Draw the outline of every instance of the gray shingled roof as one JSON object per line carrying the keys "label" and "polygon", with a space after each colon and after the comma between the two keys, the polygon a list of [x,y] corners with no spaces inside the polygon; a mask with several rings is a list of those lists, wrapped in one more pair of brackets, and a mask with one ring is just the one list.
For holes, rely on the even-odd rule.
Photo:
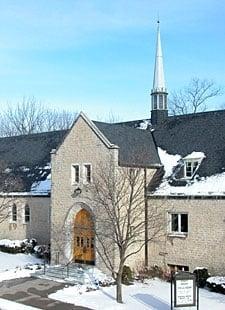
{"label": "gray shingled roof", "polygon": [[[56,149],[62,142],[68,131],[69,130],[57,131],[10,137],[0,138],[0,163],[9,168],[14,179],[19,180],[19,187],[17,188],[16,182],[12,182],[13,186],[3,190],[14,191],[29,191],[33,183],[38,181],[45,180],[50,171],[49,163],[51,159],[50,153],[52,149]],[[161,164],[160,162],[151,133],[146,131],[110,124],[99,122],[93,122],[111,143],[119,146],[119,161],[121,165],[132,166],[139,166],[150,167]],[[1,180],[1,172],[0,174],[0,187],[2,191],[3,186]]]}
{"label": "gray shingled roof", "polygon": [[[51,150],[57,147],[62,141],[65,135],[66,131],[55,131],[51,132],[41,133],[35,134],[0,138],[0,162],[2,166],[10,168],[11,173],[11,177],[13,174],[13,178],[19,180],[19,188],[16,186],[7,188],[8,191],[16,191],[20,190],[25,191],[29,191],[31,186],[34,182],[44,180],[50,172],[50,166],[49,168],[50,158],[50,154]],[[1,180],[4,179],[0,177],[0,187],[5,189],[2,185]],[[9,174],[5,176],[9,177]]]}
{"label": "gray shingled roof", "polygon": [[[171,154],[179,154],[183,157],[195,151],[204,152],[206,156],[201,165],[198,171],[199,176],[208,176],[225,171],[225,110],[218,111],[212,111],[176,116],[170,116],[164,123],[156,125],[154,127],[153,135],[157,146],[162,148]],[[137,120],[135,121],[125,122],[124,125],[138,128],[143,121],[144,120]]]}
{"label": "gray shingled roof", "polygon": [[201,165],[198,171],[199,176],[208,176],[225,171],[225,110],[214,111],[170,117],[162,124],[155,126],[154,135],[157,145],[171,154],[181,154],[183,157],[195,151],[204,152],[206,156]]}
{"label": "gray shingled roof", "polygon": [[152,135],[150,131],[141,130],[119,125],[99,122],[94,122],[95,124],[110,142],[119,146],[119,164],[122,166],[128,166],[151,167],[155,167],[161,164]]}

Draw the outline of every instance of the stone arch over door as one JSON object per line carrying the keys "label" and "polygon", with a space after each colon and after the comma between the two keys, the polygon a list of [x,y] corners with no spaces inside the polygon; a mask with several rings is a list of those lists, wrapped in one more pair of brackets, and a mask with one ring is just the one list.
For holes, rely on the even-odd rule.
{"label": "stone arch over door", "polygon": [[73,260],[76,262],[90,264],[95,264],[95,242],[94,223],[93,218],[90,212],[83,208],[81,210],[77,212],[74,218],[73,245]]}

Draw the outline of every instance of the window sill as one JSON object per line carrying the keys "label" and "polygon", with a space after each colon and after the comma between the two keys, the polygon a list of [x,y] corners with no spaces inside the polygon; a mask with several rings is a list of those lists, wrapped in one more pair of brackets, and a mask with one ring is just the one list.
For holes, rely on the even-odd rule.
{"label": "window sill", "polygon": [[188,234],[189,233],[178,233],[174,232],[172,233],[168,233],[168,237],[175,238],[187,238]]}

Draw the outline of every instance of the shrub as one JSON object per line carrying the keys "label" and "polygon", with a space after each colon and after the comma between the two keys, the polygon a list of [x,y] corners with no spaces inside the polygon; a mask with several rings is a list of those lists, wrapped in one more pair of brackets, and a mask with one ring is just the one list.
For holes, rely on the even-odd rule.
{"label": "shrub", "polygon": [[214,277],[209,277],[206,281],[207,287],[212,291],[220,293],[225,294],[225,277],[222,277],[216,276]]}
{"label": "shrub", "polygon": [[50,260],[50,245],[36,245],[34,248],[34,252],[37,257],[40,258],[44,259],[49,262]]}
{"label": "shrub", "polygon": [[122,283],[126,285],[128,285],[132,283],[132,278],[133,280],[131,268],[130,267],[125,265],[123,268],[122,277]]}
{"label": "shrub", "polygon": [[2,239],[4,240],[0,240],[0,251],[12,254],[22,253],[26,253],[26,254],[35,252],[34,251],[34,247],[37,243],[38,242],[34,239],[25,239],[21,241],[19,240],[14,240]]}
{"label": "shrub", "polygon": [[156,277],[159,278],[164,279],[164,273],[163,269],[159,267],[156,265],[146,268],[144,265],[139,268],[138,268],[137,272],[138,276],[137,277],[138,279],[144,281],[142,280],[152,278]]}
{"label": "shrub", "polygon": [[206,280],[210,277],[209,276],[207,268],[196,268],[193,273],[196,275],[196,279],[199,287],[203,288],[206,284]]}

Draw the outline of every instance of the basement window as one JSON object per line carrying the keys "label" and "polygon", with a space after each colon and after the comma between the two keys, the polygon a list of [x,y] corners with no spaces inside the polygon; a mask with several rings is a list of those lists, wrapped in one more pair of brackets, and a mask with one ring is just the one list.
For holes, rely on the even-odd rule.
{"label": "basement window", "polygon": [[169,216],[169,234],[176,235],[187,235],[188,233],[188,214],[186,213],[170,213]]}

